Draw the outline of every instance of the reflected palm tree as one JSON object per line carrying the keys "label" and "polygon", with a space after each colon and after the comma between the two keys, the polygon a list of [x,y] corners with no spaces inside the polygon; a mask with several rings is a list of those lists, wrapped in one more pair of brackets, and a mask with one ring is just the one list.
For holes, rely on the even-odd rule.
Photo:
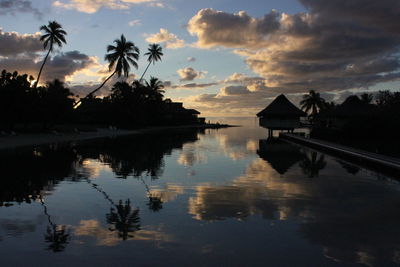
{"label": "reflected palm tree", "polygon": [[70,240],[70,229],[67,228],[66,225],[58,225],[53,222],[50,215],[47,210],[47,206],[45,204],[41,195],[39,195],[39,200],[44,209],[44,212],[47,217],[49,225],[48,224],[46,232],[44,236],[45,238],[45,242],[48,243],[47,250],[50,250],[54,252],[63,252]]}
{"label": "reflected palm tree", "polygon": [[159,197],[155,195],[151,192],[149,187],[141,176],[140,175],[140,180],[141,180],[145,187],[147,192],[148,202],[147,204],[150,210],[157,212],[163,208],[162,203],[163,205],[163,202],[160,197]]}
{"label": "reflected palm tree", "polygon": [[123,203],[121,199],[118,204],[110,208],[110,213],[106,215],[107,221],[111,226],[109,229],[111,231],[118,231],[118,237],[125,241],[129,238],[133,238],[134,237],[133,233],[140,230],[140,225],[139,208],[132,208],[130,204],[130,200],[128,199]]}
{"label": "reflected palm tree", "polygon": [[299,164],[304,174],[308,176],[310,178],[318,177],[319,175],[319,171],[325,168],[327,163],[326,162],[323,154],[320,154],[318,158],[318,153],[314,151],[311,152],[311,158],[309,154],[305,154],[305,156],[302,161]]}
{"label": "reflected palm tree", "polygon": [[59,45],[57,46],[62,47],[62,43],[66,44],[66,41],[64,36],[68,34],[63,30],[61,25],[58,22],[54,21],[49,21],[48,25],[44,25],[40,27],[40,31],[44,31],[44,35],[40,36],[40,41],[44,41],[43,45],[46,50],[47,46],[48,45],[49,45],[49,49],[40,68],[36,82],[34,85],[35,89],[36,88],[39,82],[40,77],[44,66],[50,53],[53,51],[54,45]]}
{"label": "reflected palm tree", "polygon": [[123,203],[120,199],[117,205],[105,191],[100,188],[97,184],[93,183],[87,178],[85,180],[95,189],[99,192],[102,193],[105,199],[109,201],[111,205],[110,212],[106,214],[107,223],[111,225],[108,229],[111,231],[118,231],[118,237],[125,241],[129,238],[133,238],[134,237],[133,233],[140,230],[140,224],[139,209],[131,207],[129,198]]}

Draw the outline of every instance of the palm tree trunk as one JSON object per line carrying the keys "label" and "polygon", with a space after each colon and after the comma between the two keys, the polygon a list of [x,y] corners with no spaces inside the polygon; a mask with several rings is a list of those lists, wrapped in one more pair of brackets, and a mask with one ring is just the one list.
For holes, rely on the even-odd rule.
{"label": "palm tree trunk", "polygon": [[44,66],[51,51],[51,48],[53,47],[50,46],[49,50],[43,62],[39,71],[36,83],[35,82],[34,88],[37,88],[37,84],[38,85],[41,74],[42,71]]}
{"label": "palm tree trunk", "polygon": [[95,93],[102,88],[109,79],[115,74],[117,70],[115,70],[100,86],[88,94],[83,98],[79,99],[79,101],[74,104],[73,107],[74,108],[78,106],[82,101],[82,100],[87,98]]}
{"label": "palm tree trunk", "polygon": [[140,82],[141,82],[150,65],[151,63],[151,61],[149,61],[149,63],[146,68],[139,81]]}

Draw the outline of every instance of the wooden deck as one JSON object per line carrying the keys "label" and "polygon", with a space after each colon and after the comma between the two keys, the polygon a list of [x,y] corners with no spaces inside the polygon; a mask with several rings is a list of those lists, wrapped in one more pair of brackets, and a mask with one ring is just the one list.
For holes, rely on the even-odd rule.
{"label": "wooden deck", "polygon": [[362,150],[329,142],[316,139],[302,137],[294,134],[283,133],[279,136],[284,139],[290,140],[294,142],[304,144],[311,147],[333,153],[334,154],[361,163],[368,163],[367,168],[370,167],[376,170],[386,169],[384,170],[389,172],[400,178],[400,159],[369,152]]}

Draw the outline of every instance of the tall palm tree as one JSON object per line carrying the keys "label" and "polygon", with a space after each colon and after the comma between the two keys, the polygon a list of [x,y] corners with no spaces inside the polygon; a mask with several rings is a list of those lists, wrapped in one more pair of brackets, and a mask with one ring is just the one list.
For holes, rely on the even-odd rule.
{"label": "tall palm tree", "polygon": [[47,54],[45,57],[38,74],[37,80],[34,86],[34,88],[36,88],[39,82],[40,77],[44,66],[51,51],[52,53],[54,46],[55,45],[59,45],[57,46],[62,47],[62,43],[66,44],[65,35],[67,35],[67,33],[63,30],[61,25],[58,22],[54,21],[49,21],[48,25],[42,25],[40,28],[41,31],[44,31],[44,34],[40,37],[40,41],[44,41],[43,45],[45,50],[49,44],[49,49]]}
{"label": "tall palm tree", "polygon": [[149,82],[146,81],[146,87],[148,88],[149,92],[149,97],[153,100],[159,100],[161,101],[163,97],[164,90],[161,90],[165,87],[164,86],[161,81],[157,78],[155,77],[151,77]]}
{"label": "tall palm tree", "polygon": [[161,62],[161,56],[163,56],[162,49],[162,47],[158,44],[153,43],[155,44],[149,44],[148,52],[144,54],[147,56],[148,56],[148,62],[149,62],[146,68],[139,81],[143,81],[142,80],[149,67],[151,63],[156,64],[154,63],[160,60]]}
{"label": "tall palm tree", "polygon": [[[121,77],[123,73],[125,77],[129,77],[130,65],[134,66],[136,69],[138,68],[137,61],[139,57],[139,48],[135,46],[134,42],[127,41],[123,34],[119,39],[115,39],[114,42],[117,46],[111,45],[107,45],[107,52],[111,52],[105,55],[105,60],[109,62],[109,72],[115,67],[114,71],[112,73],[109,77],[105,79],[101,85],[86,96],[83,99],[85,99],[93,95],[104,86],[104,84],[116,74]],[[82,99],[80,99],[77,103],[75,103],[74,107],[81,103]]]}
{"label": "tall palm tree", "polygon": [[325,100],[321,98],[320,94],[314,91],[315,90],[310,90],[308,94],[303,95],[303,99],[300,103],[301,107],[301,109],[308,113],[311,111],[311,116],[313,117],[317,114],[320,109],[325,107],[324,106]]}

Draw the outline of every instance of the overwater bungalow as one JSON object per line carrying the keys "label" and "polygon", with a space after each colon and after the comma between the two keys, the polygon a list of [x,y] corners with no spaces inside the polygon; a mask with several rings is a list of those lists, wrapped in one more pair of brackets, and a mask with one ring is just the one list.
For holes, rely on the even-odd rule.
{"label": "overwater bungalow", "polygon": [[259,126],[269,129],[269,136],[273,136],[273,130],[282,130],[293,131],[301,126],[300,121],[300,117],[306,117],[307,113],[303,112],[287,99],[285,95],[282,94],[277,97],[264,109],[258,113],[257,112],[257,117],[259,117]]}

